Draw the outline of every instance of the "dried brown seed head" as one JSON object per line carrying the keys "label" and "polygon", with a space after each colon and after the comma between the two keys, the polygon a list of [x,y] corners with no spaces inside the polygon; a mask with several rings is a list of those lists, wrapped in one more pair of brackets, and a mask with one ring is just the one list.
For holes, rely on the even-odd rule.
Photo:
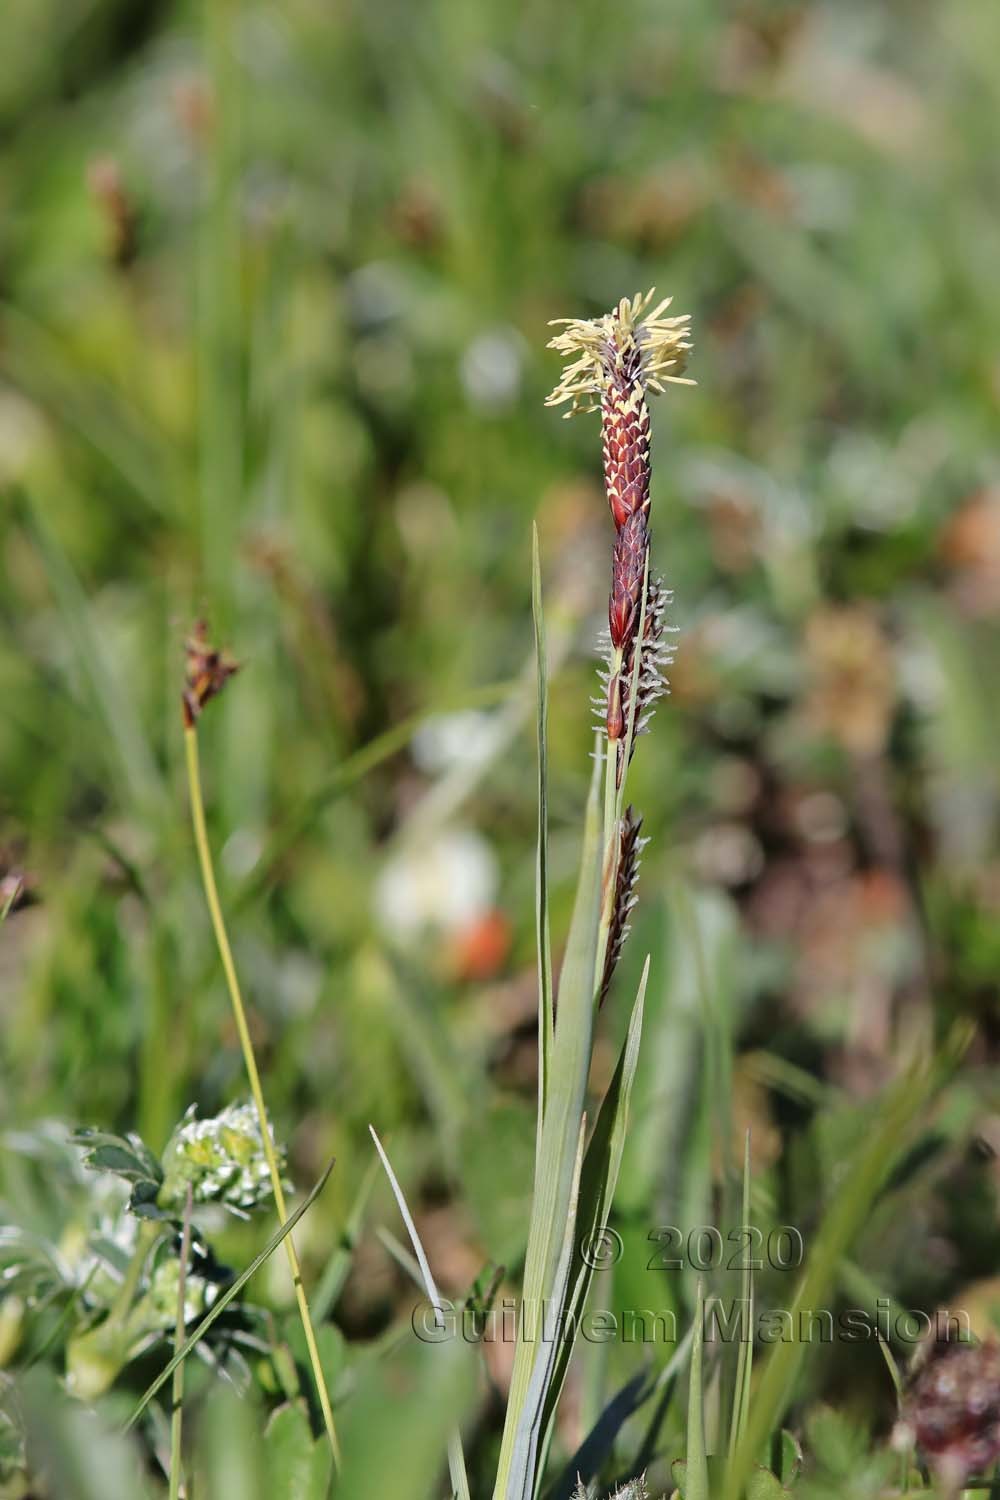
{"label": "dried brown seed head", "polygon": [[221,692],[229,678],[239,670],[239,665],[228,652],[216,649],[209,643],[206,622],[200,619],[194,626],[185,644],[185,681],[182,696],[183,712],[185,727],[192,727],[206,705]]}

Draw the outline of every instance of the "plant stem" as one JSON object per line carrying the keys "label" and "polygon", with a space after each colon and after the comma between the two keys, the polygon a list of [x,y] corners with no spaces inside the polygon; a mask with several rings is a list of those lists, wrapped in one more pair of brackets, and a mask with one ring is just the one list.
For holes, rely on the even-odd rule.
{"label": "plant stem", "polygon": [[110,1313],[108,1323],[115,1322],[124,1323],[130,1311],[145,1263],[153,1244],[161,1231],[161,1226],[152,1221],[142,1221],[139,1226],[134,1250]]}
{"label": "plant stem", "polygon": [[[173,1374],[171,1424],[171,1454],[169,1480],[169,1500],[178,1500],[187,1490],[182,1484],[182,1416],[185,1361],[179,1361]],[[190,1254],[193,1199],[192,1184],[187,1182],[178,1278],[177,1312],[175,1327],[175,1354],[183,1346],[186,1322],[185,1313],[187,1268]]]}
{"label": "plant stem", "polygon": [[[247,1075],[257,1112],[279,1220],[283,1227],[288,1217],[279,1168],[271,1134],[260,1079],[233,958],[219,899],[206,826],[200,774],[197,731],[193,725],[185,725],[184,736],[192,819],[203,884],[216,940],[226,979]],[[340,1468],[341,1455],[330,1401],[292,1235],[288,1233],[284,1241],[318,1397],[336,1469]]]}
{"label": "plant stem", "polygon": [[0,923],[5,921],[22,891],[23,883],[18,876],[12,882],[5,900],[0,908]]}
{"label": "plant stem", "polygon": [[614,907],[620,839],[619,835],[620,825],[617,809],[618,794],[617,785],[618,742],[606,740],[601,736],[605,757],[605,779],[602,830],[603,854],[600,920],[595,966],[595,993],[599,989],[604,968]]}

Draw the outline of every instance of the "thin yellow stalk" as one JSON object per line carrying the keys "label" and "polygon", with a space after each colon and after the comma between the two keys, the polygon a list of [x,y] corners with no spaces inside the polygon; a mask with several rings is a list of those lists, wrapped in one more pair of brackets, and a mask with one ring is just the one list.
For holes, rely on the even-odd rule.
{"label": "thin yellow stalk", "polygon": [[[270,1131],[261,1083],[231,949],[220,904],[207,832],[201,783],[197,731],[193,724],[186,724],[184,732],[192,821],[205,894],[227,984],[247,1074],[260,1125],[261,1135],[280,1223],[284,1226],[288,1217],[278,1163]],[[284,1241],[310,1361],[335,1467],[339,1472],[341,1461],[340,1447],[293,1238],[290,1232]]]}

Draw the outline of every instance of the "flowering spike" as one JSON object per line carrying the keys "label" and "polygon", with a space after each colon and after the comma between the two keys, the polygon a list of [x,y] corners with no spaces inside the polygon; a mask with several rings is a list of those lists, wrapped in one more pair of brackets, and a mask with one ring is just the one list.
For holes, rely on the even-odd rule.
{"label": "flowering spike", "polygon": [[621,301],[613,311],[595,319],[556,319],[551,326],[562,326],[563,331],[553,337],[548,346],[571,360],[546,404],[555,406],[572,401],[568,416],[580,411],[597,410],[611,385],[639,384],[655,389],[664,383],[694,384],[693,380],[682,378],[689,350],[689,314],[664,319],[662,315],[673,300],[668,297],[649,310],[656,289]]}
{"label": "flowering spike", "polygon": [[[649,392],[662,393],[666,384],[695,384],[683,375],[691,347],[688,315],[668,317],[669,297],[654,304],[653,290],[622,301],[610,312],[592,320],[564,319],[548,345],[568,360],[562,376],[545,403],[553,407],[570,403],[567,413],[601,410],[602,450],[606,492],[615,528],[607,633],[601,636],[607,667],[598,677],[606,692],[604,707],[605,726],[619,791],[638,736],[648,723],[653,704],[666,690],[662,667],[671,659],[664,637],[664,614],[669,595],[649,572],[649,517],[651,494]],[[627,917],[635,899],[640,821],[630,808],[621,821],[608,887],[612,904],[600,998],[605,996],[627,933]]]}
{"label": "flowering spike", "polygon": [[239,664],[225,651],[218,650],[209,643],[206,621],[199,620],[194,626],[185,644],[185,676],[182,703],[185,727],[191,728],[208,702],[221,692],[229,678],[239,670]]}

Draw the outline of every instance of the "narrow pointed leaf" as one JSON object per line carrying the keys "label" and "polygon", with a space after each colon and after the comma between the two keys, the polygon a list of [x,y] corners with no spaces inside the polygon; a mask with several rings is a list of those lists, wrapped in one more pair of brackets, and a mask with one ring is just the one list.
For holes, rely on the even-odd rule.
{"label": "narrow pointed leaf", "polygon": [[536,1169],[524,1280],[520,1325],[494,1494],[497,1500],[507,1500],[520,1492],[511,1487],[515,1434],[519,1431],[535,1363],[534,1323],[538,1312],[554,1294],[565,1234],[573,1207],[573,1189],[577,1152],[591,1055],[595,965],[598,939],[603,851],[601,846],[598,792],[604,757],[596,757],[586,812],[582,858],[572,922],[559,985],[559,1001],[553,1033],[545,1113]]}
{"label": "narrow pointed leaf", "polygon": [[[369,1125],[369,1129],[408,1232],[427,1296],[433,1308],[440,1311],[442,1304],[425,1251],[403,1193],[387,1155],[373,1127]],[[469,1500],[469,1487],[465,1459],[459,1430],[456,1425],[450,1433],[448,1439],[448,1463],[454,1495],[460,1500]],[[444,1318],[441,1312],[441,1326],[444,1327]]]}
{"label": "narrow pointed leaf", "polygon": [[[626,1138],[631,1094],[638,1061],[649,966],[648,956],[644,965],[628,1029],[613,1077],[601,1106],[593,1133],[587,1147],[582,1172],[576,1221],[576,1239],[566,1308],[568,1325],[574,1327],[583,1314],[594,1273],[593,1266],[584,1258],[583,1249],[609,1221]],[[546,1428],[552,1423],[572,1352],[572,1343],[561,1345],[546,1405]]]}
{"label": "narrow pointed leaf", "polygon": [[700,1277],[697,1286],[695,1320],[691,1356],[688,1409],[685,1500],[709,1500],[708,1467],[705,1446],[703,1373],[704,1309],[704,1287]]}
{"label": "narrow pointed leaf", "polygon": [[307,1196],[230,1287],[222,1294],[185,1342],[143,1394],[125,1425],[125,1431],[133,1426],[149,1403],[171,1376],[179,1363],[187,1357],[211,1326],[261,1266],[271,1255],[310,1207],[323,1189],[334,1164],[332,1160]]}
{"label": "narrow pointed leaf", "polygon": [[[959,1027],[933,1061],[919,1060],[898,1079],[876,1107],[871,1127],[846,1169],[837,1194],[819,1228],[790,1306],[793,1329],[802,1307],[822,1306],[845,1254],[860,1229],[907,1138],[908,1133],[968,1043],[968,1033]],[[808,1347],[799,1339],[774,1346],[755,1389],[753,1406],[743,1436],[731,1461],[726,1478],[725,1500],[738,1500],[765,1444],[780,1422]]]}
{"label": "narrow pointed leaf", "polygon": [[[745,1254],[741,1280],[741,1310],[746,1316],[745,1327],[742,1321],[737,1324],[740,1334],[731,1420],[729,1452],[733,1454],[748,1421],[753,1349],[752,1336],[753,1322],[753,1274],[750,1254]],[[750,1132],[748,1128],[745,1138],[742,1202],[741,1231],[750,1225]]]}
{"label": "narrow pointed leaf", "polygon": [[559,1259],[548,1302],[550,1321],[543,1317],[534,1346],[535,1353],[526,1394],[514,1434],[511,1468],[505,1493],[509,1500],[533,1500],[540,1475],[539,1455],[544,1452],[544,1414],[564,1344],[565,1317],[571,1270],[576,1242],[577,1209],[581,1177],[586,1120],[583,1116],[580,1125],[574,1167],[570,1208],[565,1223]]}
{"label": "narrow pointed leaf", "polygon": [[541,1147],[541,1136],[554,1024],[552,964],[548,888],[547,707],[547,660],[537,525],[533,529],[532,560],[532,607],[535,639],[537,684],[538,821],[536,865],[536,941],[537,949],[539,1025],[538,1052],[538,1151]]}

